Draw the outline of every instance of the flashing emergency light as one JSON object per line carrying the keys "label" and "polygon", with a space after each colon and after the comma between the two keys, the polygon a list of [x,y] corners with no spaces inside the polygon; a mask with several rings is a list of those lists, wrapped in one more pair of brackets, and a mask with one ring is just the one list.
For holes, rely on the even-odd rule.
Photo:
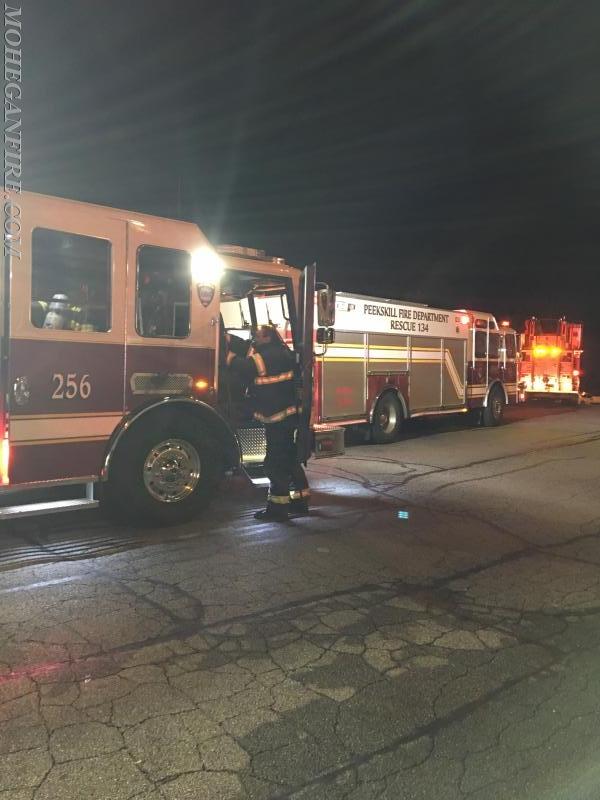
{"label": "flashing emergency light", "polygon": [[580,371],[578,369],[574,369],[572,373],[572,374],[574,377],[578,377],[580,375]]}
{"label": "flashing emergency light", "polygon": [[501,326],[502,327],[510,327],[510,321],[508,320],[502,320],[500,324]]}
{"label": "flashing emergency light", "polygon": [[459,320],[461,324],[465,324],[465,325],[470,323],[470,316],[467,314],[462,314]]}
{"label": "flashing emergency light", "polygon": [[563,353],[562,348],[555,346],[550,348],[550,355],[553,357],[557,357]]}
{"label": "flashing emergency light", "polygon": [[533,348],[533,354],[534,358],[545,358],[548,354],[548,348],[542,345],[538,345]]}
{"label": "flashing emergency light", "polygon": [[211,247],[205,245],[192,253],[191,268],[193,281],[198,285],[214,286],[219,282],[225,269],[225,265],[223,261],[220,257]]}

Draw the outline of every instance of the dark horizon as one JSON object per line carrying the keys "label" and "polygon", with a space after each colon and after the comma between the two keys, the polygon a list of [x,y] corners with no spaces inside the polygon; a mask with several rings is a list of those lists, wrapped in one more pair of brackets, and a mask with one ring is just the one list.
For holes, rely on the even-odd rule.
{"label": "dark horizon", "polygon": [[598,192],[600,188],[600,6],[590,2],[458,2],[398,3],[317,2],[201,4],[180,0],[159,11],[143,0],[123,4],[82,0],[37,7],[24,3],[23,171],[25,189],[195,221],[213,241],[255,246],[298,265],[316,260],[322,277],[341,289],[450,307],[481,307],[518,324],[527,316],[566,316],[586,323],[584,388],[600,390],[600,325],[596,308],[598,293]]}

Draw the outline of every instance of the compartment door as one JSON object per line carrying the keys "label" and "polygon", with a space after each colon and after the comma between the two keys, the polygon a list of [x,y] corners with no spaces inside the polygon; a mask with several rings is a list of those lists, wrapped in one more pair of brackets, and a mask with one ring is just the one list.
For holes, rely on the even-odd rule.
{"label": "compartment door", "polygon": [[466,353],[466,340],[450,339],[445,339],[442,343],[443,354],[442,367],[442,404],[444,408],[461,407],[465,404],[466,397],[465,392],[466,384],[465,375]]}
{"label": "compartment door", "polygon": [[335,344],[328,346],[322,360],[322,412],[324,420],[339,420],[366,417],[367,356],[366,333],[336,331]]}

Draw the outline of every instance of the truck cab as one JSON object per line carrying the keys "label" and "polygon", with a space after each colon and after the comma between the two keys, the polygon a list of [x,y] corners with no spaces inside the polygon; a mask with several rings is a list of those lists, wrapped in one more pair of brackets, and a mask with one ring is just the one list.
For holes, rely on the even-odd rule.
{"label": "truck cab", "polygon": [[[259,466],[264,456],[264,437],[224,386],[222,335],[230,330],[243,340],[257,324],[275,322],[296,354],[303,457],[308,457],[312,375],[315,268],[298,269],[259,253],[240,250],[218,254],[196,224],[24,192],[13,199],[20,221],[20,248],[6,254],[1,284],[2,332],[0,359],[0,518],[96,505],[100,493],[108,506],[138,519],[167,524],[190,518],[206,505],[225,470]],[[30,501],[30,493],[75,486],[69,501]]]}

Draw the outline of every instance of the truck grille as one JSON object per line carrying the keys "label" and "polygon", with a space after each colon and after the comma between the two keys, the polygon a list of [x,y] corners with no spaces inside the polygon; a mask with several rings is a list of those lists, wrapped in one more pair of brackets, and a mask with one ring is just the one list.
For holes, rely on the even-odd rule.
{"label": "truck grille", "polygon": [[150,373],[134,373],[131,378],[130,383],[133,395],[148,394],[157,394],[162,395],[171,393],[175,394],[190,393],[192,385],[192,376],[188,374]]}

